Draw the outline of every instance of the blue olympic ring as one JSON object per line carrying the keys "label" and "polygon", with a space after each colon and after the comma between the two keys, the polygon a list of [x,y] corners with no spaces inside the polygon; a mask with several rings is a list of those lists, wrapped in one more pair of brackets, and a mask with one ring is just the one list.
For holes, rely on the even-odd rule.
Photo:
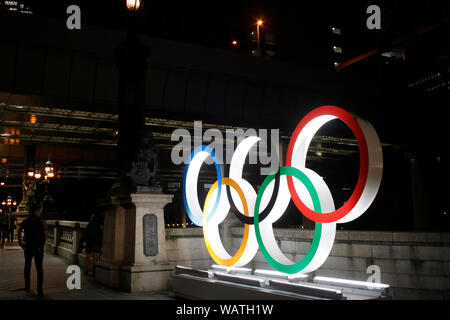
{"label": "blue olympic ring", "polygon": [[189,168],[190,163],[197,153],[204,151],[209,153],[214,162],[216,170],[218,183],[218,190],[215,202],[213,208],[211,212],[205,221],[209,222],[215,214],[219,204],[221,192],[222,184],[222,174],[220,164],[218,159],[215,154],[213,149],[206,145],[202,145],[193,150],[190,156],[185,168],[183,180],[183,197],[184,203],[187,213],[189,217],[193,223],[199,226],[203,226],[203,221],[202,217],[198,218],[192,213],[188,205],[186,197],[186,179]]}

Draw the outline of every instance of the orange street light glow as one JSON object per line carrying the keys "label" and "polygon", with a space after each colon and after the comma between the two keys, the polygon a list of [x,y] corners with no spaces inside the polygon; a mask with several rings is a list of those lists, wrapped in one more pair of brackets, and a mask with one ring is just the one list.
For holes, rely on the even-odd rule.
{"label": "orange street light glow", "polygon": [[235,47],[238,43],[236,40],[233,40],[232,43]]}
{"label": "orange street light glow", "polygon": [[257,22],[257,23],[260,27],[263,23],[263,22],[260,18]]}

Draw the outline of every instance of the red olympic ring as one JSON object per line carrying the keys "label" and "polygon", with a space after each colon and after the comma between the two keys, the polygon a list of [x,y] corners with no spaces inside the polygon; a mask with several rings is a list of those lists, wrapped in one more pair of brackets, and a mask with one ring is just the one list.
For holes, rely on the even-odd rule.
{"label": "red olympic ring", "polygon": [[292,159],[295,143],[298,137],[307,124],[318,117],[328,115],[337,117],[345,123],[351,130],[357,140],[360,156],[360,166],[359,175],[356,186],[352,194],[348,200],[341,208],[329,213],[319,213],[308,208],[300,199],[294,187],[292,176],[287,176],[288,187],[293,201],[300,212],[308,218],[313,221],[321,223],[329,223],[334,222],[342,218],[348,214],[358,202],[362,194],[367,182],[369,161],[368,148],[365,136],[360,126],[355,118],[351,114],[344,110],[335,106],[323,106],[313,110],[302,119],[297,126],[291,138],[288,148],[286,159],[286,166],[292,166]]}

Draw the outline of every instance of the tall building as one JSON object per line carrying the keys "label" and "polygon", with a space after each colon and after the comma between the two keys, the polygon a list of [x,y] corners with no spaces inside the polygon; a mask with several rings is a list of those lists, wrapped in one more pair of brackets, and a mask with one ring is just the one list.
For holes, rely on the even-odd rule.
{"label": "tall building", "polygon": [[15,12],[23,14],[28,14],[32,15],[33,14],[33,10],[31,5],[22,1],[5,0],[1,3],[3,7],[2,9],[8,12]]}
{"label": "tall building", "polygon": [[337,26],[333,26],[330,31],[331,35],[331,40],[330,51],[332,55],[332,62],[334,67],[337,68],[344,60],[345,62],[344,47],[344,43],[342,34],[342,30],[341,28]]}

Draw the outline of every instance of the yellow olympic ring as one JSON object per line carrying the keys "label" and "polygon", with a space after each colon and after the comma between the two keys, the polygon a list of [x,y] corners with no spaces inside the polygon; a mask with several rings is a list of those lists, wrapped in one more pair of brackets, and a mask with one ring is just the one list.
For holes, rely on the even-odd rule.
{"label": "yellow olympic ring", "polygon": [[[244,235],[240,246],[238,250],[234,256],[228,259],[223,259],[218,256],[213,250],[208,239],[206,231],[207,221],[206,223],[207,210],[207,206],[212,195],[214,190],[218,188],[218,180],[212,186],[209,191],[206,198],[203,211],[203,231],[205,243],[209,253],[215,262],[221,265],[226,266],[232,266],[240,259],[243,254],[246,247],[249,235],[249,225],[245,223],[244,231]],[[241,188],[235,181],[230,178],[222,178],[222,185],[227,185],[231,187],[236,190],[240,198],[244,208],[244,215],[249,216],[248,206],[243,192]],[[216,197],[220,197],[219,193]]]}

